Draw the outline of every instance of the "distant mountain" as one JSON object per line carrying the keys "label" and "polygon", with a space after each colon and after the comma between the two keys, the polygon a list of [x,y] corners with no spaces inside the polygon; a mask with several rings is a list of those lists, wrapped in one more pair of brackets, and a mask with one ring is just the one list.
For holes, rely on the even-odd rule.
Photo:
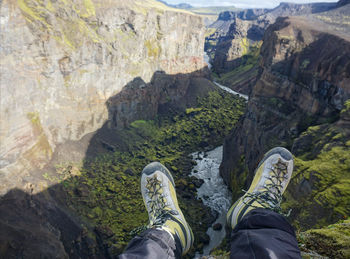
{"label": "distant mountain", "polygon": [[175,4],[168,4],[167,2],[160,0],[158,0],[158,1],[163,3],[170,7],[181,9],[187,9],[185,10],[193,8],[193,6],[189,4],[185,3]]}
{"label": "distant mountain", "polygon": [[179,3],[181,4],[171,5],[171,6],[175,8],[184,9],[189,9],[194,7],[189,4],[185,3]]}
{"label": "distant mountain", "polygon": [[269,14],[270,14],[276,17],[285,16],[296,16],[312,14],[324,12],[337,7],[337,3],[317,3],[299,4],[295,3],[281,2],[280,5],[270,11]]}
{"label": "distant mountain", "polygon": [[186,3],[182,3],[173,5],[174,4],[169,4],[165,1],[159,0],[157,1],[160,2],[170,7],[190,11],[202,17],[205,25],[208,27],[214,22],[218,19],[218,15],[223,12],[237,12],[239,9],[233,6],[219,6],[199,7],[195,7],[191,5]]}
{"label": "distant mountain", "polygon": [[337,3],[338,7],[339,7],[349,4],[350,4],[350,0],[341,0]]}

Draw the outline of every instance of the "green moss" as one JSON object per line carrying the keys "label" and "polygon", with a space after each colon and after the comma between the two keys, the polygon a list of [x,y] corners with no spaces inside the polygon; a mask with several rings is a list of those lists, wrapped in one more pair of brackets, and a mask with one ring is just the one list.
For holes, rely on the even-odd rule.
{"label": "green moss", "polygon": [[331,258],[350,258],[350,220],[349,218],[334,224],[330,225],[320,229],[313,229],[299,234],[298,239],[302,250],[307,251],[309,250],[314,251],[316,250],[320,255],[327,256]]}
{"label": "green moss", "polygon": [[[230,132],[241,115],[246,105],[243,99],[220,92],[211,92],[208,97],[199,101],[198,107],[192,107],[191,112],[185,112],[163,115],[153,120],[138,120],[131,123],[129,128],[116,132],[121,142],[115,143],[117,151],[98,155],[96,158],[86,161],[79,177],[65,179],[66,203],[92,225],[105,225],[110,227],[114,233],[113,244],[118,244],[118,248],[114,247],[117,253],[123,249],[132,237],[128,234],[134,228],[147,223],[148,217],[144,207],[140,191],[140,183],[139,174],[147,163],[154,161],[159,161],[167,166],[172,172],[177,186],[182,187],[177,192],[180,205],[196,236],[204,235],[210,220],[210,210],[204,207],[200,200],[195,199],[196,191],[188,175],[191,164],[190,153],[200,150],[199,144],[205,142],[212,148],[222,144],[223,138]],[[200,247],[200,241],[196,240],[193,256],[196,249]],[[124,173],[127,169],[135,173],[131,176]]]}
{"label": "green moss", "polygon": [[48,28],[50,28],[50,26],[43,17],[44,11],[42,7],[39,3],[41,2],[35,2],[28,0],[18,0],[18,3],[19,7],[23,13],[31,22],[35,21],[39,21]]}
{"label": "green moss", "polygon": [[[289,187],[286,194],[286,202],[283,204],[284,208],[293,208],[292,220],[295,226],[302,229],[307,229],[311,227],[321,227],[334,222],[340,219],[349,217],[350,213],[350,150],[347,144],[350,137],[348,132],[331,124],[326,124],[317,126],[309,127],[305,133],[301,134],[300,141],[307,140],[307,145],[304,150],[300,150],[298,155],[295,159],[295,171]],[[302,189],[294,189],[298,186],[310,186]]]}
{"label": "green moss", "polygon": [[206,32],[205,33],[205,37],[209,37],[210,36],[216,32],[216,28],[207,28]]}
{"label": "green moss", "polygon": [[258,66],[260,58],[260,49],[263,42],[259,42],[252,45],[245,45],[248,44],[247,40],[244,40],[244,53],[240,59],[241,61],[241,65],[230,71],[224,73],[220,73],[220,75],[214,73],[213,76],[218,82],[223,84],[227,86],[233,86],[242,82],[243,82],[249,78],[255,78],[258,74]]}
{"label": "green moss", "polygon": [[344,103],[344,106],[341,112],[341,116],[346,116],[346,115],[350,116],[350,99],[348,100]]}
{"label": "green moss", "polygon": [[310,60],[308,59],[306,59],[302,62],[301,67],[302,69],[306,69],[309,64],[310,64]]}
{"label": "green moss", "polygon": [[245,37],[244,39],[243,37],[240,43],[240,44],[242,51],[242,56],[246,55],[247,53],[248,55],[249,49],[250,44],[248,38]]}
{"label": "green moss", "polygon": [[148,56],[151,57],[155,58],[159,56],[160,54],[161,49],[157,41],[155,40],[148,40],[144,42],[147,49]]}
{"label": "green moss", "polygon": [[81,13],[81,16],[85,18],[92,16],[95,16],[95,8],[93,2],[90,0],[83,0],[83,3],[85,8],[84,12]]}
{"label": "green moss", "polygon": [[245,158],[246,157],[242,156],[241,157],[238,164],[237,165],[237,172],[240,172],[240,174],[238,175],[231,174],[231,182],[232,196],[232,200],[237,200],[243,193],[242,194],[243,184],[245,183],[249,173],[248,169],[245,164]]}
{"label": "green moss", "polygon": [[201,108],[188,108],[187,110],[186,108],[186,113],[187,115],[192,113],[193,114],[201,111],[203,109]]}
{"label": "green moss", "polygon": [[[106,39],[100,38],[96,31],[96,26],[92,23],[88,23],[87,18],[95,15],[95,10],[93,2],[90,0],[68,1],[69,0],[61,1],[50,1],[18,0],[19,7],[26,18],[28,22],[32,23],[32,26],[35,26],[37,31],[44,31],[60,44],[73,50],[81,46],[84,39],[96,43],[105,43]],[[68,17],[63,18],[61,14],[62,10],[65,10]],[[49,18],[53,16],[55,17],[55,27],[51,24],[53,20]],[[109,49],[113,48],[107,44],[106,47]]]}
{"label": "green moss", "polygon": [[40,118],[39,117],[39,113],[37,112],[29,112],[28,114],[27,112],[27,117],[31,122],[34,128],[35,127],[39,127],[41,128]]}
{"label": "green moss", "polygon": [[52,3],[50,0],[47,0],[46,6],[45,6],[47,10],[49,10],[51,12],[55,11],[54,10]]}

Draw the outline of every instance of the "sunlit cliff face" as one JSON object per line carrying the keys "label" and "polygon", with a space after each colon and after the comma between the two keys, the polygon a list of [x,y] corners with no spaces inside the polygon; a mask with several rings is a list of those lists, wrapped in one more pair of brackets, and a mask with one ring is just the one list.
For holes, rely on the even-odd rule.
{"label": "sunlit cliff face", "polygon": [[11,1],[2,1],[0,14],[1,30],[0,34],[1,40],[0,58],[1,62],[0,151],[0,194],[14,187],[22,188],[26,183],[22,179],[34,169],[42,169],[51,157],[58,145],[67,141],[80,139],[88,133],[96,130],[109,118],[105,103],[112,96],[121,91],[126,84],[137,77],[141,77],[145,82],[149,82],[155,71],[163,71],[168,74],[189,73],[202,69],[205,65],[203,60],[204,30],[201,19],[192,14],[175,10],[155,1],[107,1],[87,0],[75,1],[27,0]]}

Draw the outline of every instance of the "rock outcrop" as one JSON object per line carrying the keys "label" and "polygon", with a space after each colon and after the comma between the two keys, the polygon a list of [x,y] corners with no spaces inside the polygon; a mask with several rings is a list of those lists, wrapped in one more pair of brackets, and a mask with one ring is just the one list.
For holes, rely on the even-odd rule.
{"label": "rock outcrop", "polygon": [[242,61],[241,57],[247,54],[251,47],[256,47],[258,42],[262,40],[265,31],[270,24],[273,24],[278,17],[293,16],[302,16],[325,12],[337,7],[337,3],[318,3],[304,4],[282,3],[279,6],[273,9],[250,9],[239,12],[227,12],[221,13],[217,21],[210,26],[217,30],[207,38],[207,43],[215,41],[216,43],[214,47],[210,44],[206,44],[206,51],[212,54],[213,60],[213,68],[216,73],[223,73],[229,71],[241,65]]}
{"label": "rock outcrop", "polygon": [[[1,194],[14,187],[21,188],[30,181],[30,169],[42,169],[54,152],[57,146],[68,141],[80,140],[83,136],[100,128],[109,117],[106,105],[107,100],[118,93],[130,82],[139,76],[145,83],[149,82],[156,71],[163,71],[168,74],[200,72],[205,66],[203,59],[204,29],[201,18],[185,11],[179,11],[166,6],[156,1],[97,1],[93,0],[75,1],[42,1],[24,0],[14,1],[6,0],[1,3],[1,28],[0,33],[1,43],[0,58],[1,62],[0,151],[0,189]],[[183,89],[177,92],[178,97],[184,93]],[[132,107],[128,103],[124,107]],[[125,126],[121,122],[118,127]],[[42,188],[36,187],[37,192]],[[135,94],[142,91],[135,90]]]}
{"label": "rock outcrop", "polygon": [[350,40],[333,31],[327,31],[324,24],[304,18],[296,17],[294,18],[279,18],[275,24],[269,27],[264,37],[264,42],[261,49],[261,72],[258,80],[252,91],[245,116],[236,128],[226,140],[224,146],[224,155],[221,167],[221,173],[226,183],[232,187],[234,198],[239,197],[241,188],[250,184],[257,164],[267,150],[277,145],[292,148],[293,140],[310,125],[318,124],[331,121],[336,121],[345,102],[350,96]]}
{"label": "rock outcrop", "polygon": [[[83,159],[93,157],[100,151],[96,146],[101,146],[104,152],[116,151],[115,146],[123,141],[116,133],[135,120],[152,119],[161,111],[166,112],[169,107],[183,108],[197,101],[195,96],[205,96],[208,90],[215,86],[205,78],[209,75],[203,57],[204,35],[205,29],[201,18],[189,12],[174,9],[152,0],[143,1],[135,0],[120,1],[91,0],[65,1],[5,0],[0,3],[0,60],[1,72],[0,89],[1,93],[0,120],[0,257],[49,258],[108,258],[119,253],[124,246],[115,235],[116,231],[128,238],[125,224],[118,224],[116,229],[111,230],[107,224],[91,223],[91,213],[101,215],[100,200],[87,200],[91,192],[89,185],[84,184],[80,176],[83,170]],[[140,182],[131,170],[126,176],[113,175],[113,181],[122,185],[127,177],[135,186]],[[79,209],[71,205],[71,195],[75,195],[89,211],[87,216],[78,213]],[[68,192],[66,179],[76,179],[79,183],[79,188],[72,187]],[[108,192],[116,199],[118,190],[110,187]],[[89,175],[89,180],[94,179],[96,175]],[[138,188],[132,188],[139,196]],[[118,210],[124,207],[117,205]]]}

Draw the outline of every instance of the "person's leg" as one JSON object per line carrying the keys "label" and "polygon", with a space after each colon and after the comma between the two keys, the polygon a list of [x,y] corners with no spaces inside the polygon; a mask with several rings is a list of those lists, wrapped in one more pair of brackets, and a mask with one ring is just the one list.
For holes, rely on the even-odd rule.
{"label": "person's leg", "polygon": [[186,254],[193,244],[194,239],[192,231],[190,227],[186,221],[182,212],[178,205],[175,189],[175,184],[171,174],[168,169],[158,162],[153,162],[145,167],[142,172],[141,181],[141,190],[143,198],[149,217],[148,229],[138,236],[131,240],[124,252],[119,257],[120,259],[139,258],[148,258],[152,259],[163,258],[178,258],[182,255]]}
{"label": "person's leg", "polygon": [[283,216],[273,211],[266,209],[254,209],[244,216],[231,233],[231,258],[278,258],[301,258],[300,252],[293,228],[292,227]]}
{"label": "person's leg", "polygon": [[181,254],[180,252],[181,248],[176,249],[176,244],[174,238],[167,232],[163,230],[155,229],[148,229],[142,233],[131,240],[124,252],[124,253],[119,256],[119,259],[142,258],[162,259],[165,258],[179,258]]}
{"label": "person's leg", "polygon": [[283,193],[286,189],[292,175],[293,167],[293,159],[292,155],[288,150],[279,147],[271,150],[267,153],[257,167],[253,181],[248,191],[241,198],[236,201],[230,209],[227,215],[227,223],[232,228],[231,245],[231,258],[301,258],[300,252],[293,228],[281,214],[280,201],[281,203]]}

